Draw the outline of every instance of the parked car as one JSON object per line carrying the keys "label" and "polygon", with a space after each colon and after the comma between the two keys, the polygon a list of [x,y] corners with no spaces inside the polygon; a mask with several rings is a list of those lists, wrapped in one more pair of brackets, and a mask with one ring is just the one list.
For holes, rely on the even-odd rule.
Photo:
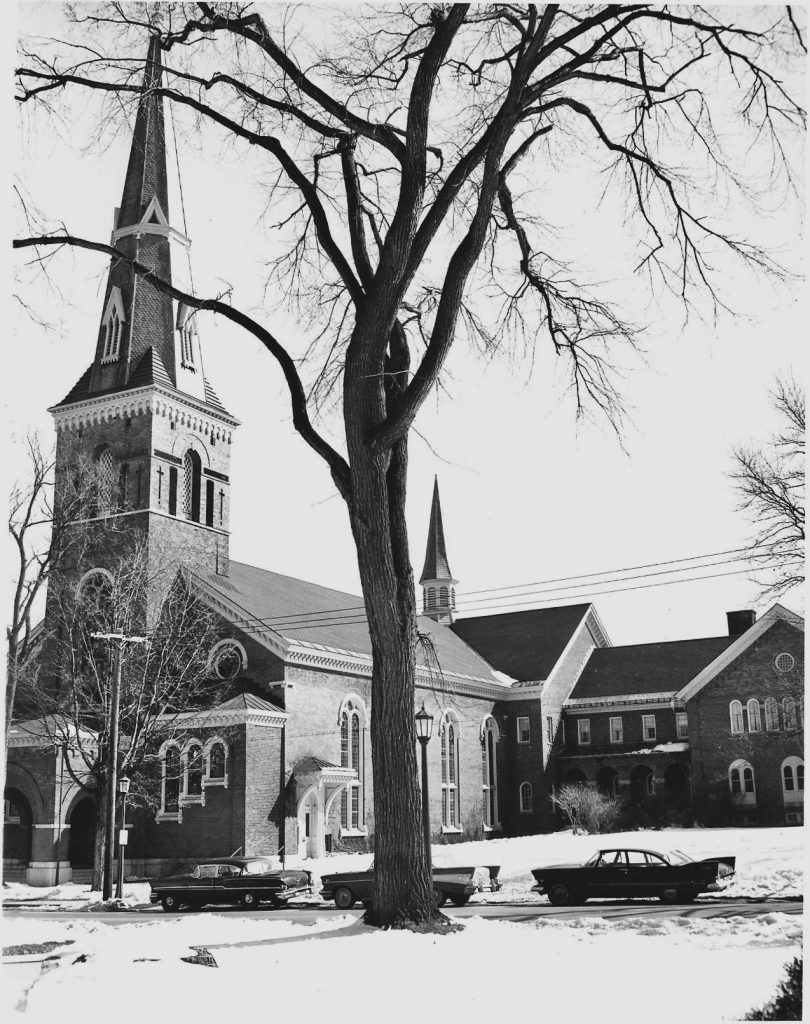
{"label": "parked car", "polygon": [[600,850],[583,864],[552,865],[531,870],[536,882],[531,891],[547,895],[552,904],[558,906],[584,902],[591,897],[626,898],[657,897],[666,903],[689,902],[702,892],[720,890],[735,873],[735,857],[712,857],[696,861],[680,851],[661,853],[649,850],[612,848]]}
{"label": "parked car", "polygon": [[257,908],[263,900],[280,907],[295,896],[313,892],[311,872],[295,869],[279,870],[270,857],[225,857],[200,862],[188,873],[169,876],[151,881],[150,903],[160,903],[166,912],[179,910],[183,905],[199,907],[208,904],[240,903],[247,908]]}
{"label": "parked car", "polygon": [[[477,891],[497,891],[502,886],[498,879],[499,866],[484,867],[463,867],[433,868],[434,894],[439,907],[451,901],[457,907],[464,906]],[[373,897],[374,864],[364,871],[342,872],[321,876],[321,897],[326,900],[333,900],[339,909],[350,909],[357,901],[370,906]]]}

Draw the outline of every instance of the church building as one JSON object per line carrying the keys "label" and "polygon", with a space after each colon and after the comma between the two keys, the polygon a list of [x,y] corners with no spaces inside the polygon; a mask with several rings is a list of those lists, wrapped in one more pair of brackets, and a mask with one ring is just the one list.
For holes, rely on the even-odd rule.
{"label": "church building", "polygon": [[[161,767],[153,808],[129,814],[126,875],[157,875],[195,858],[241,853],[303,858],[374,849],[374,799],[370,745],[371,649],[362,598],[229,559],[230,453],[240,422],[222,404],[205,372],[195,312],[135,273],[127,262],[111,261],[92,363],[52,411],[57,431],[57,482],[75,472],[78,461],[92,462],[97,482],[92,506],[76,526],[84,541],[59,572],[77,595],[108,585],[124,543],[136,538],[157,580],[161,566],[181,572],[216,619],[218,635],[208,654],[208,670],[223,699],[174,720],[156,745]],[[752,613],[732,613],[727,636],[614,648],[592,603],[466,618],[456,615],[456,580],[450,568],[437,481],[429,514],[419,630],[431,640],[417,671],[415,712],[423,703],[435,720],[428,750],[431,827],[435,843],[546,832],[562,826],[549,797],[556,786],[583,784],[640,806],[654,801],[691,821],[783,824],[803,821],[803,619],[777,604],[756,622]],[[11,724],[5,792],[4,876],[43,885],[87,878],[98,803],[69,745],[55,750],[46,721],[31,716]],[[165,280],[189,291],[189,240],[170,205],[163,101],[153,93],[162,76],[160,46],[151,42],[121,202],[113,221],[112,244]],[[49,591],[41,637],[42,673],[60,679],[50,646],[57,617],[56,596]],[[144,633],[157,620],[169,583],[147,594],[141,614]]]}

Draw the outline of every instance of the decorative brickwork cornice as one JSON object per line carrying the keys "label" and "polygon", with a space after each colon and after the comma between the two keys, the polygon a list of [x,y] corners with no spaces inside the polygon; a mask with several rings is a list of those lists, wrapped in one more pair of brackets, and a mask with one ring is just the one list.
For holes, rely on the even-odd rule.
{"label": "decorative brickwork cornice", "polygon": [[233,430],[240,422],[228,414],[216,411],[195,398],[153,385],[140,388],[92,397],[67,405],[52,406],[49,410],[54,417],[57,430],[77,429],[81,427],[149,413],[170,418],[180,426],[231,444]]}
{"label": "decorative brickwork cornice", "polygon": [[286,712],[255,709],[244,709],[222,710],[214,708],[209,710],[202,710],[167,716],[165,723],[159,722],[155,727],[160,731],[167,731],[175,729],[187,730],[192,728],[203,729],[218,727],[254,725],[273,728],[283,728],[289,716]]}

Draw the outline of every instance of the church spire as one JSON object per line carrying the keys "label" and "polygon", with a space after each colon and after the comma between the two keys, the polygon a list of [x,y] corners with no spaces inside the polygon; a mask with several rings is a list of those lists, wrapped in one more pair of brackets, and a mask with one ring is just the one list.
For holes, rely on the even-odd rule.
{"label": "church spire", "polygon": [[[137,276],[126,261],[111,259],[93,363],[59,406],[109,393],[151,386],[173,389],[221,412],[225,411],[204,375],[195,312],[157,289],[147,278]],[[111,244],[134,260],[152,269],[156,276],[187,292],[193,292],[188,254],[190,239],[171,224],[170,216],[182,213],[181,203],[175,201],[179,193],[179,169],[167,159],[166,115],[163,98],[157,92],[163,84],[162,52],[158,34],[151,35],[120,206],[115,212]]]}
{"label": "church spire", "polygon": [[434,481],[434,487],[425,560],[420,580],[423,590],[423,602],[424,614],[441,622],[453,622],[455,607],[455,585],[458,581],[452,577],[446,550],[437,476]]}

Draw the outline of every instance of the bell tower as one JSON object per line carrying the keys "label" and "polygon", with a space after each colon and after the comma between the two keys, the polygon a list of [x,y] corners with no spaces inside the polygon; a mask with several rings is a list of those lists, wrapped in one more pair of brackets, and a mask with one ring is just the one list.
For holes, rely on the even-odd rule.
{"label": "bell tower", "polygon": [[[195,310],[159,290],[147,277],[137,275],[128,260],[111,259],[93,361],[65,398],[50,409],[58,431],[56,475],[72,473],[79,458],[94,465],[95,493],[82,525],[99,541],[88,544],[82,559],[102,566],[113,555],[114,537],[137,531],[144,533],[150,562],[156,569],[174,564],[205,574],[229,575],[230,443],[238,421],[224,408],[205,374]],[[160,43],[156,35],[150,41],[120,207],[115,210],[111,244],[131,259],[150,268],[157,277],[192,295],[188,237],[174,225],[179,212],[170,202],[170,169],[167,162],[166,119],[163,100],[158,93],[163,77]],[[92,530],[93,521],[109,522],[117,516],[116,529]]]}
{"label": "bell tower", "polygon": [[446,550],[438,485],[438,481],[435,477],[425,561],[420,580],[423,591],[423,614],[439,622],[453,623],[455,615],[455,586],[458,581],[452,577]]}

